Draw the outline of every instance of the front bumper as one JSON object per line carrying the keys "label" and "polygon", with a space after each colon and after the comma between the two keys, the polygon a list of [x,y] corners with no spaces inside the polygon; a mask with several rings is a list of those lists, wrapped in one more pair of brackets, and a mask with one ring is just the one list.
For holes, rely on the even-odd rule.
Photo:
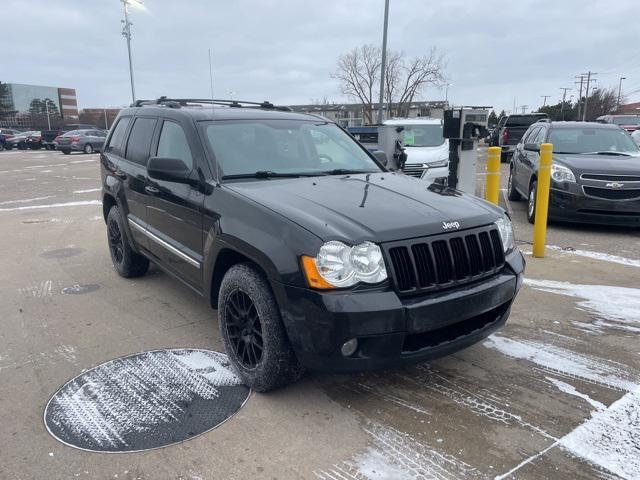
{"label": "front bumper", "polygon": [[[522,283],[524,268],[524,260],[520,251],[516,250],[507,256],[504,269],[496,276],[457,288],[408,298],[401,298],[389,288],[325,292],[280,284],[274,286],[287,334],[299,361],[308,368],[316,370],[342,372],[367,370],[416,363],[449,354],[471,345],[488,336],[506,322],[513,301]],[[348,358],[342,355],[340,349],[344,343],[353,338],[358,338],[358,350]]]}
{"label": "front bumper", "polygon": [[573,184],[553,186],[550,191],[549,206],[549,218],[559,221],[563,221],[596,224],[626,226],[640,226],[640,200],[607,200],[587,196],[582,192],[581,185]]}

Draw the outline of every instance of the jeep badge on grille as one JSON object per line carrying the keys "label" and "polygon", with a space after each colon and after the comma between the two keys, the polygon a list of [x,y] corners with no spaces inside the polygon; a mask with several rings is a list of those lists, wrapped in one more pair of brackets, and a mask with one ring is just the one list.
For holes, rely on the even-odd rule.
{"label": "jeep badge on grille", "polygon": [[451,222],[447,222],[443,221],[442,224],[442,226],[444,230],[459,229],[460,227],[460,223],[456,221]]}

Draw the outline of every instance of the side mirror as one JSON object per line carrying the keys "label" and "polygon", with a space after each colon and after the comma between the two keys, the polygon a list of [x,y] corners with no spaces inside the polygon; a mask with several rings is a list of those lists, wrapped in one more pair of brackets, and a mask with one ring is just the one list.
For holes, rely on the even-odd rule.
{"label": "side mirror", "polygon": [[388,162],[388,160],[387,156],[385,152],[381,150],[376,150],[372,152],[373,155],[382,165],[387,166]]}
{"label": "side mirror", "polygon": [[197,182],[190,177],[191,170],[181,159],[161,157],[153,157],[149,159],[147,167],[149,177],[154,179],[192,185]]}
{"label": "side mirror", "polygon": [[540,151],[540,146],[535,143],[525,143],[524,146],[524,150],[538,152]]}

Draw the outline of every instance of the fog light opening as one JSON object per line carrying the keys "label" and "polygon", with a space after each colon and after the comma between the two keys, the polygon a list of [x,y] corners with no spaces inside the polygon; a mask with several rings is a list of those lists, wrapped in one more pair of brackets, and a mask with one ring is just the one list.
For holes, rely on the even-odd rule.
{"label": "fog light opening", "polygon": [[344,343],[342,347],[341,348],[341,352],[343,356],[348,357],[354,354],[356,351],[358,347],[358,340],[357,338],[353,338]]}

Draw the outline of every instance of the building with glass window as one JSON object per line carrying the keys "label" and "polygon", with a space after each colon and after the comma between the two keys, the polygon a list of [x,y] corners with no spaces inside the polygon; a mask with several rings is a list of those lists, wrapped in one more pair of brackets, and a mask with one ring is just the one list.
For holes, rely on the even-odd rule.
{"label": "building with glass window", "polygon": [[78,120],[79,116],[75,89],[14,83],[8,83],[2,103],[2,110],[0,114],[0,119],[4,123],[8,122],[18,126],[28,127],[41,122],[41,118],[46,117],[60,118],[65,122]]}

